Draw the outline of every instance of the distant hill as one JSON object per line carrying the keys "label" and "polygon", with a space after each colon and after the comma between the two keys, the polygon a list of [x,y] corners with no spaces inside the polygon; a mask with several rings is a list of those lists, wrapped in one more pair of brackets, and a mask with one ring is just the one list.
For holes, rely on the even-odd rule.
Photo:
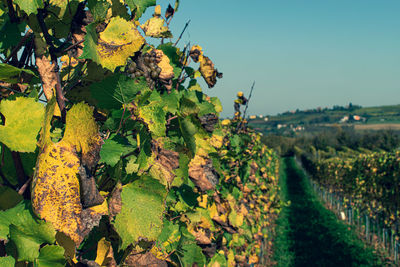
{"label": "distant hill", "polygon": [[[357,126],[356,129],[363,129],[398,128],[400,129],[400,105],[381,106],[371,107],[363,107],[350,104],[345,107],[339,106],[335,106],[331,108],[319,108],[307,110],[300,110],[284,112],[284,113],[272,116],[258,117],[254,118],[253,115],[249,120],[249,125],[263,132],[301,131],[306,128],[315,127],[327,127],[336,125],[351,126]],[[359,126],[361,125],[369,125],[367,126]]]}

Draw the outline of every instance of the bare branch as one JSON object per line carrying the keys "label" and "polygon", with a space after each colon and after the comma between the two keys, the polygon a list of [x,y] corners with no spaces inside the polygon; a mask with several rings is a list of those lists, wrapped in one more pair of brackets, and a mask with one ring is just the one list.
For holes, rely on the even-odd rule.
{"label": "bare branch", "polygon": [[180,35],[174,44],[174,46],[176,46],[182,37],[186,29],[191,21],[190,19],[185,25]]}

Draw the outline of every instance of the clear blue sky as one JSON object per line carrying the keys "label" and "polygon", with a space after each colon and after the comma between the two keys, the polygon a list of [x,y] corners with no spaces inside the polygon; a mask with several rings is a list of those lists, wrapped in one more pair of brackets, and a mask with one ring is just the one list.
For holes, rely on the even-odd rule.
{"label": "clear blue sky", "polygon": [[[171,29],[176,38],[180,33],[187,20],[191,22],[180,43],[181,48],[187,42],[201,45],[206,55],[212,59],[219,71],[223,72],[224,76],[213,89],[208,89],[206,85],[202,86],[206,93],[220,98],[224,108],[222,116],[231,116],[233,112],[233,101],[237,91],[242,90],[247,95],[253,80],[257,82],[249,110],[249,114],[275,114],[289,110],[314,108],[320,106],[346,105],[350,102],[364,106],[400,104],[400,0],[309,0],[305,1],[255,0],[251,1],[223,0],[181,0],[180,8],[171,24]],[[156,2],[165,9],[169,1],[173,5],[174,1],[160,0]]]}

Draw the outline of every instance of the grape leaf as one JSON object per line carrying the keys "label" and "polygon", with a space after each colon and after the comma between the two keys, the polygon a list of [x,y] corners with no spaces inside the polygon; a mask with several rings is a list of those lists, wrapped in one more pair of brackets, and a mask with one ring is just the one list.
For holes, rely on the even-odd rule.
{"label": "grape leaf", "polygon": [[144,39],[138,31],[135,24],[120,17],[112,17],[106,28],[106,29],[97,36],[94,22],[86,27],[87,33],[85,39],[83,53],[81,58],[92,60],[103,67],[112,71],[114,71],[116,67],[125,65],[128,58],[138,51],[144,43]]}
{"label": "grape leaf", "polygon": [[5,186],[0,186],[0,210],[5,210],[13,207],[17,205],[19,202],[23,200],[23,197],[14,190],[12,188]]}
{"label": "grape leaf", "polygon": [[5,211],[0,211],[0,239],[8,239],[8,235],[15,244],[18,252],[18,259],[32,261],[39,256],[39,248],[42,243],[54,243],[56,233],[52,225],[44,221],[40,220],[33,214],[30,202],[28,201],[23,201],[13,208]]}
{"label": "grape leaf", "polygon": [[122,137],[118,135],[114,135],[107,139],[101,149],[100,153],[101,159],[100,161],[105,163],[111,166],[112,167],[116,165],[120,159],[122,155],[131,152],[136,148],[131,146],[130,146],[128,142]]}
{"label": "grape leaf", "polygon": [[18,5],[20,8],[22,10],[28,14],[29,15],[33,13],[33,14],[37,14],[37,9],[40,8],[44,8],[44,4],[42,0],[14,0],[14,3]]}
{"label": "grape leaf", "polygon": [[26,77],[33,76],[37,76],[30,70],[18,68],[8,64],[2,63],[0,63],[0,80],[4,82],[11,83],[17,83],[21,81],[22,76]]}
{"label": "grape leaf", "polygon": [[120,109],[123,104],[128,104],[133,101],[138,93],[142,90],[149,87],[144,79],[138,79],[134,80],[122,74],[115,74],[115,75],[108,77],[102,81],[91,86],[91,92],[92,96],[96,99],[100,108],[109,109],[107,110],[116,109]]}
{"label": "grape leaf", "polygon": [[163,101],[164,105],[164,110],[172,114],[176,114],[176,113],[178,109],[179,99],[179,93],[175,90],[174,90],[169,93],[164,93],[162,96]]}
{"label": "grape leaf", "polygon": [[179,123],[181,132],[187,146],[193,155],[196,153],[196,144],[195,140],[194,135],[198,130],[195,124],[192,122],[190,117],[187,117],[183,119],[179,118]]}
{"label": "grape leaf", "polygon": [[176,249],[179,243],[180,237],[181,239],[181,234],[179,230],[179,225],[178,225],[166,220],[164,223],[162,231],[157,240],[151,251],[157,258],[161,259],[166,258],[169,256],[170,252]]}
{"label": "grape leaf", "polygon": [[93,109],[83,103],[76,104],[67,112],[66,121],[66,128],[64,137],[59,143],[52,143],[49,136],[51,118],[55,108],[54,101],[46,107],[45,123],[41,135],[41,150],[37,160],[37,165],[32,183],[32,201],[35,212],[42,218],[52,223],[55,229],[64,233],[68,236],[78,245],[83,239],[84,226],[81,219],[82,208],[80,197],[80,186],[78,176],[80,165],[80,159],[76,151],[82,151],[82,160],[89,162],[99,148],[101,140],[98,132],[98,128],[92,115]]}
{"label": "grape leaf", "polygon": [[165,55],[169,58],[170,62],[169,64],[173,67],[174,77],[175,78],[179,77],[180,74],[182,70],[182,64],[180,61],[181,54],[182,54],[177,47],[173,46],[173,44],[171,43],[166,43],[158,46],[157,49],[158,49],[162,50]]}
{"label": "grape leaf", "polygon": [[26,23],[18,23],[20,24],[10,22],[9,16],[5,16],[6,19],[2,24],[0,31],[0,51],[2,51],[18,44],[18,43],[21,38],[21,33],[25,32]]}
{"label": "grape leaf", "polygon": [[4,126],[0,126],[0,141],[9,147],[12,151],[27,152],[34,152],[36,148],[36,137],[40,129],[44,114],[44,109],[42,105],[34,100],[33,98],[17,97],[16,100],[4,100],[0,102],[0,111],[6,119]]}
{"label": "grape leaf", "polygon": [[61,0],[50,0],[48,5],[46,9],[50,15],[45,18],[45,22],[48,27],[53,30],[54,36],[57,38],[66,38],[70,31],[70,27],[78,6],[79,2],[78,0],[67,0],[69,1]]}
{"label": "grape leaf", "polygon": [[166,126],[166,113],[164,109],[165,105],[161,99],[157,91],[153,91],[152,95],[150,97],[150,101],[152,97],[153,98],[158,97],[158,99],[152,101],[148,104],[138,108],[139,112],[139,117],[146,123],[148,127],[150,132],[156,136],[165,136]]}
{"label": "grape leaf", "polygon": [[15,266],[15,259],[11,256],[8,256],[4,257],[0,257],[0,266]]}
{"label": "grape leaf", "polygon": [[35,260],[35,266],[40,267],[61,267],[65,266],[66,261],[64,257],[64,248],[56,245],[47,245],[40,249],[40,253],[39,257]]}
{"label": "grape leaf", "polygon": [[158,17],[157,16],[151,18],[144,23],[141,27],[147,36],[157,38],[172,38],[172,35],[167,26],[164,26],[165,22],[164,18]]}
{"label": "grape leaf", "polygon": [[190,234],[187,230],[188,229],[182,229],[181,227],[181,231],[183,235],[180,242],[180,250],[182,251],[182,255],[179,260],[183,263],[183,266],[193,266],[196,262],[197,266],[203,266],[206,262],[205,257],[202,251],[201,247],[200,247],[196,244],[194,236]]}
{"label": "grape leaf", "polygon": [[134,244],[142,238],[150,242],[157,239],[161,232],[163,223],[162,222],[163,213],[165,208],[164,203],[167,193],[166,188],[156,180],[148,176],[142,176],[141,178],[123,187],[121,195],[122,201],[122,207],[121,211],[116,217],[114,224],[115,227],[122,240],[122,249],[127,248],[130,244]]}
{"label": "grape leaf", "polygon": [[88,3],[88,7],[91,12],[93,16],[94,21],[96,22],[104,20],[106,18],[107,12],[111,5],[111,3],[106,0],[89,0]]}
{"label": "grape leaf", "polygon": [[148,7],[155,6],[156,4],[156,0],[127,0],[125,1],[133,13],[134,11],[135,13],[135,18],[138,19],[139,19]]}

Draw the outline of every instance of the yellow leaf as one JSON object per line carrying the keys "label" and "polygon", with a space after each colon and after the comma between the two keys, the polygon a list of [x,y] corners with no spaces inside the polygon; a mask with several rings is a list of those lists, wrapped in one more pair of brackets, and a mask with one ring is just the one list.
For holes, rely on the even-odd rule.
{"label": "yellow leaf", "polygon": [[197,199],[199,203],[199,206],[205,209],[207,208],[207,200],[208,196],[206,194],[199,196]]}
{"label": "yellow leaf", "polygon": [[161,16],[161,7],[162,6],[159,5],[155,6],[154,16]]}
{"label": "yellow leaf", "polygon": [[95,261],[98,265],[103,266],[116,266],[112,263],[115,263],[112,246],[111,247],[111,242],[107,241],[104,237],[98,242],[97,251],[97,255]]}
{"label": "yellow leaf", "polygon": [[[81,152],[82,159],[88,164],[96,160],[95,151],[99,149],[101,144],[101,140],[97,126],[92,115],[92,109],[87,105],[82,103],[75,105],[68,111],[66,119],[66,130],[63,139],[57,143],[53,143],[50,138],[51,119],[54,112],[55,104],[53,98],[47,106],[39,144],[41,150],[38,157],[34,177],[32,183],[32,203],[35,213],[41,218],[52,223],[55,229],[64,233],[74,241],[76,245],[79,245],[83,239],[86,225],[83,225],[81,215],[82,211],[82,207],[80,199],[80,185],[78,177],[79,169],[81,165],[81,159],[78,155],[77,151]],[[93,213],[101,212],[97,215],[102,215],[104,211],[104,207],[93,207]]]}
{"label": "yellow leaf", "polygon": [[156,54],[158,68],[159,66],[161,69],[161,71],[158,78],[166,80],[171,79],[174,77],[173,67],[170,64],[170,59],[164,54],[162,50],[154,49],[156,50],[153,50]]}
{"label": "yellow leaf", "polygon": [[33,181],[32,200],[32,204],[35,211],[41,218],[52,223],[55,229],[64,233],[72,239],[76,243],[80,243],[83,239],[80,235],[80,226],[82,223],[80,215],[82,211],[82,206],[80,202],[80,192],[79,181],[77,175],[80,162],[74,149],[67,142],[61,141],[59,143],[46,146],[41,152],[38,158],[36,170]]}
{"label": "yellow leaf", "polygon": [[144,43],[144,38],[140,34],[136,28],[136,26],[133,22],[129,22],[120,17],[113,17],[104,31],[100,33],[97,45],[97,60],[103,67],[113,71],[119,66],[125,65],[127,58],[139,50]]}
{"label": "yellow leaf", "polygon": [[144,23],[141,27],[147,36],[157,38],[162,38],[162,37],[166,38],[170,38],[173,36],[172,35],[167,26],[164,26],[165,21],[163,18],[159,17],[152,17]]}

